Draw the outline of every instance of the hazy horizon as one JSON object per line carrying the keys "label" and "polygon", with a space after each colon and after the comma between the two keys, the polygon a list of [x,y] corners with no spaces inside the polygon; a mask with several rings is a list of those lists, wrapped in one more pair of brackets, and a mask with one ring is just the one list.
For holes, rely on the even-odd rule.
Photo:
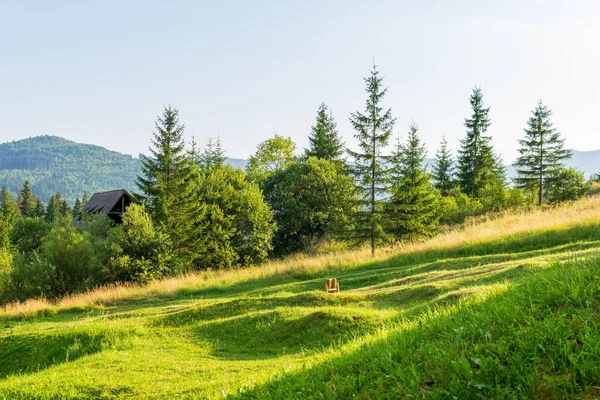
{"label": "hazy horizon", "polygon": [[1,142],[48,134],[136,156],[147,152],[155,119],[168,103],[179,109],[188,139],[194,132],[199,142],[219,134],[229,157],[247,159],[258,143],[276,134],[292,137],[300,149],[304,148],[320,102],[328,104],[349,147],[355,144],[348,118],[350,112],[364,109],[364,80],[375,59],[390,91],[385,101],[397,119],[397,131],[403,136],[411,119],[417,122],[431,158],[444,134],[455,151],[465,131],[463,121],[470,113],[469,96],[473,86],[481,86],[491,114],[493,145],[508,165],[516,158],[517,139],[522,138],[527,119],[540,97],[554,111],[553,122],[566,140],[566,146],[581,151],[600,150],[600,134],[593,121],[600,107],[600,55],[594,37],[600,36],[597,20],[600,4],[593,1],[495,2],[458,1],[452,4],[432,1],[417,4],[382,0],[370,3],[337,1],[199,3],[186,1],[175,5],[152,2],[78,4],[34,2],[0,5],[2,16],[0,50],[9,62],[2,63],[1,104],[5,116],[0,133]]}

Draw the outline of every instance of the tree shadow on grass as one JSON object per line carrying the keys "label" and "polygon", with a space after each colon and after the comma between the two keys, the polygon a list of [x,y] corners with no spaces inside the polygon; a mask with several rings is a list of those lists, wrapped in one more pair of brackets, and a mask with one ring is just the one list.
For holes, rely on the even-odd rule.
{"label": "tree shadow on grass", "polygon": [[305,351],[310,352],[347,341],[356,335],[361,335],[374,328],[380,322],[378,318],[364,314],[358,314],[338,313],[331,310],[318,310],[298,317],[277,311],[273,311],[230,319],[226,321],[212,322],[198,326],[193,331],[194,338],[204,343],[209,342],[213,348],[212,355],[217,358],[229,360],[253,360],[273,358]]}
{"label": "tree shadow on grass", "polygon": [[5,379],[8,375],[33,373],[61,363],[72,361],[81,357],[97,353],[104,349],[104,334],[98,334],[92,335],[81,332],[67,332],[54,335],[37,334],[17,335],[0,337],[0,379]]}
{"label": "tree shadow on grass", "polygon": [[[571,257],[572,252],[581,251],[595,247],[596,243],[589,244],[573,244],[547,249],[528,251],[518,255],[508,254],[482,256],[445,260],[406,267],[389,267],[356,272],[347,271],[338,275],[341,282],[343,291],[335,296],[315,289],[323,282],[319,279],[276,285],[262,291],[259,296],[252,292],[246,292],[243,297],[232,298],[226,297],[218,301],[194,303],[187,307],[178,308],[166,313],[154,322],[155,325],[185,326],[222,318],[226,318],[282,307],[310,307],[362,305],[381,309],[393,307],[408,308],[418,301],[428,301],[440,294],[464,286],[494,283],[520,275],[523,271],[523,266],[539,258],[552,255],[556,259],[556,253],[563,253],[562,259]],[[449,284],[444,288],[435,285],[436,283]],[[516,265],[515,260],[521,261]]]}
{"label": "tree shadow on grass", "polygon": [[[393,256],[387,259],[368,262],[355,267],[332,268],[328,271],[306,271],[299,260],[298,270],[288,270],[264,277],[250,279],[224,287],[218,286],[178,290],[179,297],[190,297],[201,296],[211,298],[219,298],[242,294],[251,295],[263,295],[283,290],[297,292],[312,290],[320,286],[315,286],[316,281],[335,274],[344,279],[344,290],[365,286],[388,278],[382,275],[387,272],[406,276],[420,271],[413,268],[409,270],[406,267],[419,266],[421,271],[431,270],[437,268],[468,268],[476,264],[514,260],[530,255],[549,255],[560,252],[581,250],[592,247],[597,247],[600,243],[600,229],[595,226],[578,226],[568,229],[526,233],[516,236],[476,243],[469,243],[441,250],[421,250]],[[401,273],[400,269],[407,269]],[[361,278],[360,272],[364,273]]]}
{"label": "tree shadow on grass", "polygon": [[[265,398],[449,398],[514,398],[519,397],[568,398],[595,393],[598,374],[597,361],[600,351],[598,346],[597,313],[573,294],[571,288],[575,281],[582,288],[598,285],[598,278],[591,266],[582,274],[579,268],[555,265],[538,275],[530,274],[531,278],[516,279],[512,288],[422,315],[422,319],[400,325],[375,341],[366,343],[303,369],[275,377],[269,382],[228,397],[248,399]],[[580,316],[576,322],[572,315]],[[580,377],[574,379],[575,370]],[[565,283],[556,289],[558,282]]]}

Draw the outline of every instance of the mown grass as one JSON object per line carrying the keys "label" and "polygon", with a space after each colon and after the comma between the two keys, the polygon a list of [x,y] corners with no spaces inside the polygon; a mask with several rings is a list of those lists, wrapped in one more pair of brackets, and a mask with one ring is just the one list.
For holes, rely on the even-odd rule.
{"label": "mown grass", "polygon": [[[363,251],[325,255],[314,258],[298,257],[250,270],[198,274],[139,287],[103,288],[54,303],[43,301],[12,305],[0,313],[0,398],[54,399],[59,398],[417,398],[549,398],[598,397],[600,384],[600,277],[598,273],[600,237],[600,199],[593,198],[565,207],[524,214],[513,214],[467,226],[458,231],[371,258]],[[342,292],[332,296],[323,292],[324,278],[331,276],[340,279]]]}

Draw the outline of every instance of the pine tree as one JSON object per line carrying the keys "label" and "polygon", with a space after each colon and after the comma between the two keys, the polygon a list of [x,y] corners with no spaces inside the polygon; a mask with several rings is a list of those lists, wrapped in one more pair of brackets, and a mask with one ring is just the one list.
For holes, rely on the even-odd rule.
{"label": "pine tree", "polygon": [[409,128],[407,144],[403,146],[399,143],[391,159],[395,178],[392,184],[391,196],[390,200],[386,205],[386,227],[389,234],[393,236],[396,241],[405,240],[413,240],[430,235],[436,229],[439,219],[437,211],[437,198],[432,189],[430,175],[427,171],[424,162],[426,151],[419,137],[417,125],[413,123]]}
{"label": "pine tree", "polygon": [[466,138],[461,141],[461,149],[459,150],[458,165],[458,182],[463,193],[473,197],[478,197],[483,189],[498,178],[497,174],[499,169],[499,159],[495,156],[490,142],[492,138],[484,135],[491,124],[489,117],[489,107],[484,109],[483,96],[481,89],[477,87],[474,89],[470,99],[470,103],[473,111],[470,119],[465,119],[465,125],[467,129]]}
{"label": "pine tree", "polygon": [[305,158],[314,157],[342,164],[344,163],[343,154],[344,156],[344,145],[337,131],[337,125],[332,114],[327,112],[329,108],[322,102],[317,111],[316,123],[311,129],[311,133],[309,137],[309,148],[305,149]]}
{"label": "pine tree", "polygon": [[45,220],[50,223],[69,224],[72,219],[72,211],[65,200],[63,200],[61,195],[58,191],[56,194],[51,196],[46,209]]}
{"label": "pine tree", "polygon": [[21,201],[19,205],[20,210],[23,217],[34,217],[35,215],[36,199],[31,190],[29,181],[26,180],[22,190],[20,191]]}
{"label": "pine tree", "polygon": [[538,205],[541,205],[546,192],[546,183],[554,177],[563,165],[563,160],[569,159],[572,155],[572,151],[564,148],[564,140],[550,121],[552,111],[539,100],[537,107],[533,110],[528,122],[528,127],[525,131],[525,139],[519,140],[520,147],[519,156],[514,164],[518,174],[514,181],[518,187],[538,192]]}
{"label": "pine tree", "polygon": [[351,114],[350,121],[356,132],[355,136],[358,140],[360,149],[358,152],[348,151],[349,155],[356,161],[352,168],[356,183],[361,190],[361,210],[357,215],[356,232],[358,239],[370,241],[371,253],[375,255],[376,244],[385,238],[385,233],[383,229],[383,202],[381,198],[388,190],[390,172],[386,164],[388,157],[382,154],[384,147],[388,144],[395,122],[390,109],[384,111],[381,103],[387,91],[383,86],[383,79],[380,75],[376,65],[374,65],[369,76],[364,79],[367,93],[366,110],[364,114],[358,111]]}
{"label": "pine tree", "polygon": [[183,268],[187,267],[186,263],[193,260],[195,250],[201,241],[201,231],[204,218],[204,209],[195,196],[195,181],[198,176],[185,151],[183,138],[184,126],[179,123],[178,110],[169,106],[164,109],[162,116],[157,119],[156,126],[150,150],[152,157],[144,157],[142,161],[141,174],[137,179],[137,185],[141,192],[138,196],[148,207],[155,223],[162,231],[168,235],[175,255]]}
{"label": "pine tree", "polygon": [[218,135],[216,141],[211,137],[208,138],[208,142],[203,150],[203,152],[199,157],[199,164],[201,169],[212,169],[220,167],[224,165],[226,159],[224,150],[219,136]]}
{"label": "pine tree", "polygon": [[10,246],[9,234],[15,222],[20,215],[20,212],[15,199],[4,185],[0,193],[0,248],[6,248]]}
{"label": "pine tree", "polygon": [[15,199],[4,185],[0,193],[0,220],[4,222],[10,226],[20,217],[20,213]]}
{"label": "pine tree", "polygon": [[448,146],[445,135],[443,135],[440,149],[436,153],[435,162],[433,168],[433,173],[434,187],[439,190],[442,196],[447,196],[454,187],[454,160]]}
{"label": "pine tree", "polygon": [[76,218],[82,214],[83,210],[83,205],[82,201],[78,198],[76,198],[76,201],[75,201],[72,213],[73,217]]}
{"label": "pine tree", "polygon": [[36,200],[36,204],[34,212],[34,217],[40,218],[44,218],[46,214],[45,206],[41,200],[41,199],[37,198]]}
{"label": "pine tree", "polygon": [[187,152],[190,162],[194,167],[199,168],[200,162],[200,155],[198,147],[198,142],[197,144],[196,139],[194,133],[191,138],[190,144],[190,148]]}

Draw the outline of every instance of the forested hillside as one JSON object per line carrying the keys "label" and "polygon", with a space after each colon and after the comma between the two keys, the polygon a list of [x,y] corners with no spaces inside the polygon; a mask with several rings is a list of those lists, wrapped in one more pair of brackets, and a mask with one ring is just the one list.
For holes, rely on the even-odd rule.
{"label": "forested hillside", "polygon": [[11,192],[16,193],[22,186],[26,179],[30,181],[33,192],[46,203],[55,192],[60,192],[65,199],[72,204],[77,197],[81,198],[85,193],[90,194],[99,191],[117,188],[133,189],[135,179],[140,167],[139,159],[94,145],[76,143],[66,139],[54,136],[40,136],[32,138],[0,144],[0,186],[6,185]]}
{"label": "forested hillside", "polygon": [[[123,154],[94,145],[77,143],[57,136],[39,136],[0,144],[0,186],[6,186],[15,195],[27,179],[31,184],[32,191],[46,203],[52,195],[58,192],[72,205],[77,197],[81,198],[85,194],[91,195],[95,192],[120,188],[131,190],[135,189],[135,180],[140,168],[140,160],[129,155]],[[227,159],[226,161],[235,166],[244,167],[245,160]]]}

